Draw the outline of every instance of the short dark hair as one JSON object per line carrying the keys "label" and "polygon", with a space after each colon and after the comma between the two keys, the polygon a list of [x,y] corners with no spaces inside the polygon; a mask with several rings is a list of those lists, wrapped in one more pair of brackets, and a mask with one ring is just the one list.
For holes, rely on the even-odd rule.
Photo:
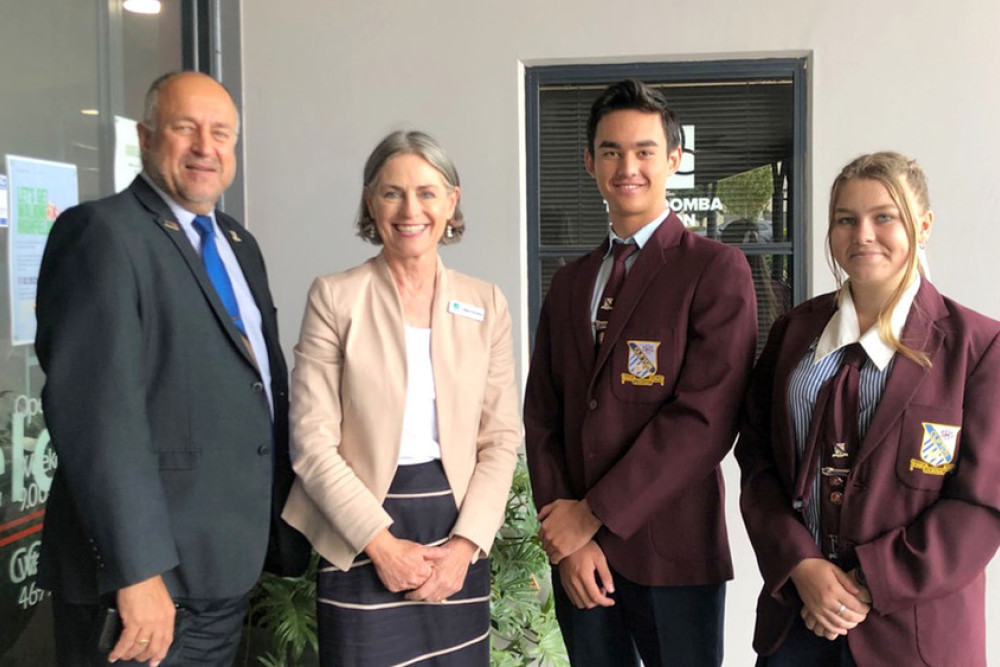
{"label": "short dark hair", "polygon": [[594,102],[591,108],[587,126],[587,148],[594,155],[596,131],[599,121],[606,115],[615,111],[632,109],[660,115],[667,143],[667,148],[669,152],[681,146],[681,132],[677,116],[669,106],[664,96],[658,91],[637,79],[625,79],[607,87]]}

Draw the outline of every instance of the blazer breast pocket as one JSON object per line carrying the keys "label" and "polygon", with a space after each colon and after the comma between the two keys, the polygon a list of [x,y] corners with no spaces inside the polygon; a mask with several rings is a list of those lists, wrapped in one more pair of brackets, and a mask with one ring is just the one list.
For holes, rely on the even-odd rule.
{"label": "blazer breast pocket", "polygon": [[610,380],[613,395],[620,401],[631,403],[660,403],[672,395],[676,377],[676,366],[675,333],[673,329],[662,329],[644,335],[640,331],[625,332],[615,343],[609,359]]}
{"label": "blazer breast pocket", "polygon": [[903,412],[897,455],[896,468],[897,476],[904,485],[914,489],[932,491],[940,490],[946,477],[954,472],[959,463],[962,423],[962,413],[960,409],[944,408],[937,406],[911,405]]}

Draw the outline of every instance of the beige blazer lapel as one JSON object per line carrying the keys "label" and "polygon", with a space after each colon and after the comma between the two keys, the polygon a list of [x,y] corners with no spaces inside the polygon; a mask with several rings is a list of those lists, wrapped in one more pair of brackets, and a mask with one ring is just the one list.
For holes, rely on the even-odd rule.
{"label": "beige blazer lapel", "polygon": [[438,258],[435,291],[431,319],[431,361],[434,375],[439,442],[442,452],[442,461],[447,459],[445,452],[452,453],[454,449],[454,440],[455,426],[453,418],[458,412],[461,399],[460,370],[455,352],[457,345],[456,337],[455,316],[448,312],[448,306],[452,298],[448,275],[440,258]]}
{"label": "beige blazer lapel", "polygon": [[384,446],[392,448],[393,456],[389,458],[394,470],[399,447],[408,381],[405,334],[402,303],[389,267],[381,253],[372,260],[375,270],[375,277],[371,299],[366,300],[370,313],[360,315],[362,322],[367,315],[373,325],[370,330],[372,334],[367,341],[360,341],[361,345],[371,345],[374,349],[366,357],[372,360],[371,377],[378,389],[376,394],[368,394],[373,398],[377,396],[377,401],[366,402],[366,405],[380,405],[384,415],[385,436],[389,441]]}

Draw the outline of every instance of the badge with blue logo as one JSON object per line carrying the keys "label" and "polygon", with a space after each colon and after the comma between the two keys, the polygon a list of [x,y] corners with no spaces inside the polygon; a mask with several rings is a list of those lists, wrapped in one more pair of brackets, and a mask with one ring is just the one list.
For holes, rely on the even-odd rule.
{"label": "badge with blue logo", "polygon": [[922,422],[922,440],[920,452],[920,460],[910,459],[910,471],[918,470],[925,474],[942,476],[955,468],[954,458],[961,427],[957,426],[926,422]]}
{"label": "badge with blue logo", "polygon": [[485,309],[480,307],[454,300],[449,302],[448,307],[448,312],[452,314],[482,322],[485,318]]}
{"label": "badge with blue logo", "polygon": [[629,350],[628,365],[629,373],[621,373],[621,384],[627,383],[637,386],[651,386],[655,384],[664,385],[664,376],[656,373],[658,369],[657,352],[661,342],[647,341],[637,341],[631,340],[626,342]]}

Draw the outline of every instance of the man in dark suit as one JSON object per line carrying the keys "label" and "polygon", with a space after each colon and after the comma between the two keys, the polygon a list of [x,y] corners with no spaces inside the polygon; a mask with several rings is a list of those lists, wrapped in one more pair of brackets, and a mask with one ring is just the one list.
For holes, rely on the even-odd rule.
{"label": "man in dark suit", "polygon": [[665,183],[681,164],[680,127],[661,94],[632,79],[612,85],[600,95],[591,109],[585,163],[608,205],[611,237],[589,254],[561,269],[554,277],[540,317],[525,398],[526,445],[536,503],[540,508],[540,536],[552,563],[558,617],[573,665],[607,666],[644,665],[721,665],[725,582],[733,576],[724,519],[722,474],[718,465],[733,444],[738,411],[756,348],[756,301],[748,263],[739,251],[688,232],[665,204]]}
{"label": "man in dark suit", "polygon": [[[269,568],[288,575],[303,570],[308,548],[278,517],[292,479],[287,450],[287,377],[263,261],[255,240],[235,221],[214,207],[234,178],[238,122],[236,106],[225,88],[204,74],[187,72],[165,75],[151,86],[139,132],[143,172],[124,193],[68,209],[54,224],[42,262],[38,288],[36,352],[47,378],[41,399],[59,461],[47,507],[41,561],[43,581],[52,591],[59,665],[94,665],[119,660],[168,665],[230,665],[234,659],[249,592],[267,559]],[[123,626],[110,651],[98,651],[97,638],[108,607],[116,607]]]}

